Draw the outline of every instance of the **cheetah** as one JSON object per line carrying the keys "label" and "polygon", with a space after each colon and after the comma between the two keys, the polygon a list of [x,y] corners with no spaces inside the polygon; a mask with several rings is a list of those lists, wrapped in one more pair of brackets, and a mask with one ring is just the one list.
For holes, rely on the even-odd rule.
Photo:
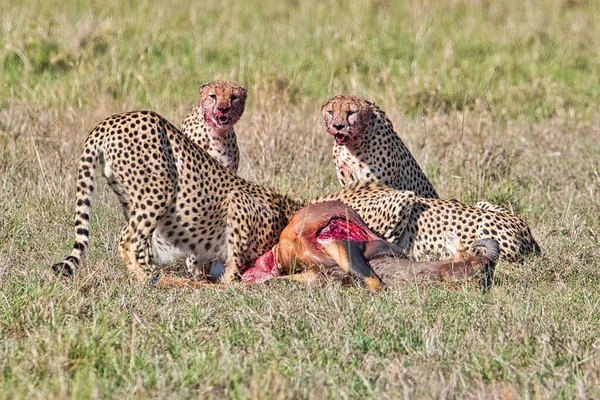
{"label": "cheetah", "polygon": [[234,126],[239,120],[244,112],[247,93],[246,88],[232,82],[216,81],[202,84],[199,91],[200,97],[200,102],[188,115],[182,123],[181,131],[191,139],[232,173],[237,173],[239,162],[239,153]]}
{"label": "cheetah", "polygon": [[[57,275],[73,276],[82,263],[89,241],[89,221],[95,169],[99,167],[121,204],[128,222],[121,233],[119,251],[132,277],[140,282],[160,274],[160,266],[193,254],[199,263],[206,264],[214,260],[226,260],[222,279],[226,284],[236,279],[241,271],[276,244],[280,234],[294,215],[306,202],[293,199],[276,191],[253,183],[233,174],[165,119],[152,111],[135,111],[109,117],[97,125],[90,133],[85,143],[78,170],[75,217],[75,242],[71,254],[51,267]],[[444,231],[467,231],[462,237],[467,247],[477,239],[488,237],[500,241],[501,256],[509,260],[527,253],[526,249],[537,246],[525,224],[516,217],[468,207],[456,202],[435,203],[435,199],[419,199],[413,192],[396,190],[373,182],[359,182],[331,196],[328,200],[338,200],[356,211],[374,233],[387,240],[412,245],[418,252],[437,247]]]}
{"label": "cheetah", "polygon": [[[247,96],[247,89],[243,86],[230,82],[217,80],[212,82],[202,84],[199,91],[200,97],[200,103],[193,108],[182,123],[181,131],[233,174],[237,174],[239,163],[239,153],[234,126],[240,119],[245,109],[245,103]],[[186,258],[186,266],[188,275],[196,279],[202,279],[212,268],[208,265],[199,265],[193,254]],[[215,260],[210,277],[223,268],[223,260]]]}
{"label": "cheetah", "polygon": [[75,218],[75,242],[71,254],[51,267],[57,275],[72,276],[82,263],[89,241],[90,200],[94,187],[94,170],[99,167],[108,183],[119,199],[128,223],[121,233],[119,251],[132,277],[140,282],[158,276],[161,266],[193,254],[198,263],[207,264],[214,260],[226,260],[223,282],[232,282],[244,265],[248,265],[276,243],[280,233],[294,214],[303,205],[282,194],[247,181],[229,171],[163,117],[151,111],[135,111],[111,116],[100,123],[92,130],[85,142],[78,170]]}
{"label": "cheetah", "polygon": [[398,190],[406,190],[414,192],[418,196],[426,198],[438,198],[438,194],[421,169],[417,162],[394,129],[392,123],[385,113],[374,102],[360,99],[351,95],[339,95],[322,104],[321,111],[326,131],[334,138],[333,157],[337,176],[340,183],[343,187],[357,181],[365,181],[374,180]]}
{"label": "cheetah", "polygon": [[[531,254],[535,255],[540,254],[541,250],[526,223],[520,218],[513,214],[492,209],[487,210],[461,203],[455,200],[448,200],[420,197],[409,191],[400,191],[372,181],[370,182],[357,182],[338,193],[320,198],[319,201],[337,200],[353,208],[363,219],[371,230],[385,239],[396,244],[402,249],[409,251],[416,260],[425,260],[437,253],[446,256],[451,255],[444,250],[444,237],[447,232],[455,232],[465,245],[467,251],[476,240],[489,238],[498,241],[501,258],[509,262],[516,262]],[[372,216],[374,209],[379,218]]]}

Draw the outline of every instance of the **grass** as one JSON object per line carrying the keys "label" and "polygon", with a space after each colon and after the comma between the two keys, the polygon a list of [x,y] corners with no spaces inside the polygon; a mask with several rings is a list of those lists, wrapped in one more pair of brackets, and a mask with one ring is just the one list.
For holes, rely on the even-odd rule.
{"label": "grass", "polygon": [[[0,398],[141,398],[156,397],[311,398],[598,397],[600,376],[600,253],[598,246],[600,231],[600,31],[598,2],[581,0],[398,2],[281,1],[133,3],[114,0],[39,2],[0,3],[0,362]],[[495,287],[483,294],[467,286],[403,285],[374,296],[359,288],[342,288],[335,284],[322,288],[280,284],[262,287],[161,292],[129,283],[115,247],[123,221],[116,200],[102,181],[93,200],[90,261],[72,283],[55,282],[46,277],[47,268],[70,249],[77,159],[87,132],[108,114],[150,107],[178,124],[197,100],[199,84],[215,79],[230,79],[249,87],[247,110],[238,126],[242,176],[296,196],[309,197],[337,189],[329,145],[319,117],[319,105],[335,94],[352,93],[379,102],[442,196],[470,202],[484,199],[510,207],[527,220],[546,254],[517,265],[500,263]]]}

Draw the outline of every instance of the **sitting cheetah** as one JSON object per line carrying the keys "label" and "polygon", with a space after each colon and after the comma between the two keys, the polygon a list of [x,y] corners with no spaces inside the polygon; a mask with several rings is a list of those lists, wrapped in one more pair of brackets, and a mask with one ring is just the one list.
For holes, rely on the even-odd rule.
{"label": "sitting cheetah", "polygon": [[[472,243],[480,239],[489,238],[496,240],[499,244],[500,254],[503,260],[515,262],[530,254],[540,254],[540,248],[526,223],[515,214],[469,206],[457,201],[418,197],[413,192],[399,191],[375,182],[359,182],[336,194],[327,196],[318,201],[338,200],[356,210],[371,230],[387,240],[398,244],[400,248],[411,251],[412,256],[419,260],[427,259],[432,253],[439,252],[448,256],[444,249],[444,237],[447,232],[455,232],[464,243],[468,251]],[[375,214],[383,218],[375,220],[369,207],[376,208]]]}
{"label": "sitting cheetah", "polygon": [[200,88],[200,102],[183,121],[181,131],[224,166],[232,173],[237,173],[239,161],[239,154],[234,127],[244,112],[247,93],[246,88],[231,82],[221,81],[215,81],[202,84]]}
{"label": "sitting cheetah", "polygon": [[439,198],[437,193],[419,166],[417,162],[394,130],[392,123],[382,110],[372,101],[361,100],[354,96],[345,95],[335,97],[324,103],[321,109],[326,131],[334,137],[333,155],[337,176],[342,186],[346,186],[354,182],[374,180],[399,190],[409,190],[422,197],[433,198]]}
{"label": "sitting cheetah", "polygon": [[231,173],[164,118],[150,110],[114,115],[104,120],[91,131],[85,143],[79,166],[77,182],[74,249],[63,261],[53,265],[53,270],[58,274],[72,276],[81,263],[89,241],[90,198],[93,191],[93,174],[98,165],[122,204],[128,221],[121,235],[119,250],[132,276],[139,281],[158,274],[157,265],[167,264],[192,253],[199,263],[208,263],[214,260],[226,260],[224,281],[229,282],[235,278],[243,265],[248,265],[277,242],[280,233],[294,214],[302,205],[283,195],[247,181]]}
{"label": "sitting cheetah", "polygon": [[[232,82],[218,81],[202,84],[200,88],[200,102],[188,115],[183,122],[181,131],[232,173],[236,175],[239,165],[239,154],[234,127],[244,112],[247,93],[247,89]],[[199,278],[206,275],[211,270],[210,265],[199,265],[197,259],[191,254],[186,260],[187,273],[192,277]],[[222,269],[222,260],[213,262],[217,271]]]}

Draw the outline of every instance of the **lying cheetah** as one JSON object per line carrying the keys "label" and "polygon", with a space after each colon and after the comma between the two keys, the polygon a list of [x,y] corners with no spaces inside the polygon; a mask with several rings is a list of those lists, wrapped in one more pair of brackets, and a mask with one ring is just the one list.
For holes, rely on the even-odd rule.
{"label": "lying cheetah", "polygon": [[231,282],[243,266],[251,263],[276,243],[280,233],[294,214],[302,205],[283,195],[247,181],[231,173],[164,118],[150,110],[114,115],[104,120],[91,131],[85,143],[79,166],[77,181],[74,248],[70,255],[52,267],[57,274],[72,276],[81,263],[89,241],[90,198],[93,191],[93,174],[98,165],[122,204],[128,222],[121,235],[119,250],[131,275],[141,281],[158,274],[157,265],[169,264],[179,258],[193,254],[199,263],[208,263],[214,260],[227,260],[223,280]]}
{"label": "lying cheetah", "polygon": [[[410,251],[413,257],[419,260],[426,259],[435,253],[441,253],[446,256],[451,255],[444,251],[444,237],[447,232],[455,232],[464,243],[468,251],[473,242],[486,238],[495,239],[499,244],[500,254],[503,260],[511,262],[519,261],[525,256],[540,253],[540,248],[526,223],[514,214],[470,206],[457,201],[418,197],[413,192],[399,191],[375,182],[359,182],[338,193],[318,200],[338,200],[356,210],[366,223],[370,229],[387,240],[398,244],[400,248]],[[375,219],[368,207],[375,207],[379,219]]]}
{"label": "lying cheetah", "polygon": [[244,112],[247,93],[246,88],[231,82],[221,81],[215,81],[202,84],[200,88],[200,102],[183,121],[181,131],[234,174],[238,172],[239,154],[234,127]]}
{"label": "lying cheetah", "polygon": [[417,162],[394,130],[392,123],[382,110],[372,101],[361,100],[354,96],[345,95],[335,97],[324,103],[321,109],[326,131],[334,137],[333,155],[337,176],[342,186],[346,186],[354,182],[374,180],[399,190],[409,190],[415,192],[418,196],[430,198],[439,198],[437,193],[419,166]]}

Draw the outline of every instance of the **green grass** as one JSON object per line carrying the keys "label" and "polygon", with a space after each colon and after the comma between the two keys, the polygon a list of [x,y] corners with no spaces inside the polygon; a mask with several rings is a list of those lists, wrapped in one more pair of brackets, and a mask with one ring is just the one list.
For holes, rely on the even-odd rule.
{"label": "green grass", "polygon": [[[100,2],[1,2],[0,8],[0,398],[142,398],[155,397],[312,398],[599,397],[600,377],[600,125],[600,3],[582,0],[402,2],[281,1],[165,2],[104,0]],[[338,188],[331,160],[330,144],[320,121],[319,106],[334,94],[351,93],[379,102],[442,196],[472,202],[484,199],[511,208],[527,220],[545,255],[519,264],[499,263],[496,286],[484,294],[468,286],[402,284],[374,296],[362,289],[278,284],[263,287],[172,291],[154,290],[129,283],[115,246],[123,221],[117,201],[102,181],[93,200],[89,262],[72,283],[56,282],[45,276],[49,266],[65,255],[72,243],[72,219],[77,160],[87,132],[109,114],[150,107],[178,124],[197,101],[199,84],[215,79],[230,79],[249,87],[247,109],[238,126],[242,176],[299,197],[312,197]]]}

